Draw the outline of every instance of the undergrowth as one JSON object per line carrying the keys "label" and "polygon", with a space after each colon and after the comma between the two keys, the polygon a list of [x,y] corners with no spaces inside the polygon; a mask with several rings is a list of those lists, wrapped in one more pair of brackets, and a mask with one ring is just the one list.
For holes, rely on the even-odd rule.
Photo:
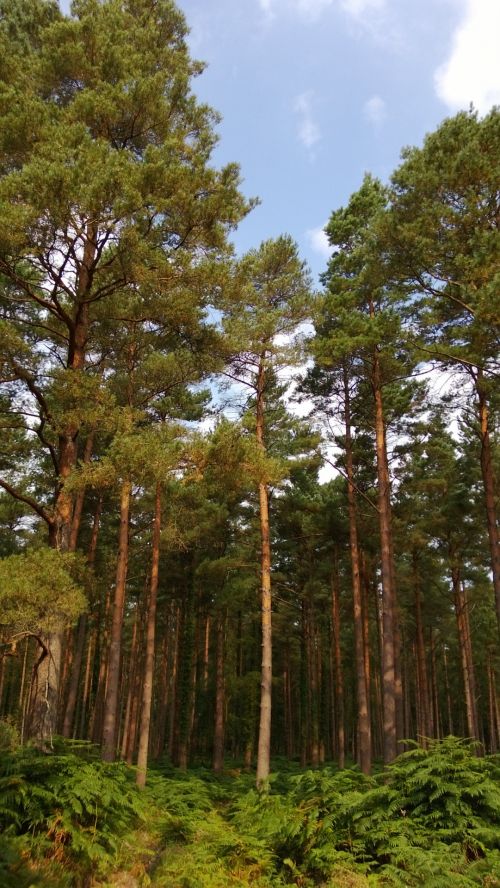
{"label": "undergrowth", "polygon": [[[119,869],[135,873],[135,885],[163,888],[234,888],[245,885],[266,888],[329,886],[339,888],[368,888],[372,886],[422,886],[426,888],[500,888],[500,763],[497,757],[478,758],[469,743],[451,738],[405,752],[386,771],[368,779],[355,768],[339,771],[333,767],[299,773],[289,766],[273,776],[265,793],[255,792],[253,775],[234,772],[218,778],[202,768],[182,774],[165,764],[149,773],[147,790],[141,794],[134,785],[134,771],[125,765],[103,765],[89,747],[58,746],[50,756],[31,749],[6,750],[0,756],[0,884],[5,888],[80,888],[119,884],[111,874]],[[139,847],[145,833],[149,852]]]}
{"label": "undergrowth", "polygon": [[2,752],[0,756],[0,828],[3,834],[0,849],[0,872],[2,888],[20,888],[24,878],[28,885],[39,884],[45,888],[90,885],[93,876],[101,870],[106,870],[121,849],[122,839],[144,814],[144,800],[136,789],[133,772],[123,764],[103,764],[89,744],[73,744],[56,741],[54,751],[47,755],[30,746]]}
{"label": "undergrowth", "polygon": [[372,778],[365,777],[355,768],[342,771],[330,768],[300,773],[287,772],[272,776],[267,792],[257,793],[246,775],[221,782],[201,770],[159,785],[154,792],[166,819],[166,850],[154,880],[158,888],[220,888],[245,884],[273,888],[286,885],[358,888],[365,886],[423,886],[427,888],[465,888],[478,885],[500,888],[500,766],[497,758],[478,758],[471,744],[454,738],[431,742],[426,750],[417,746],[399,757],[391,767]]}

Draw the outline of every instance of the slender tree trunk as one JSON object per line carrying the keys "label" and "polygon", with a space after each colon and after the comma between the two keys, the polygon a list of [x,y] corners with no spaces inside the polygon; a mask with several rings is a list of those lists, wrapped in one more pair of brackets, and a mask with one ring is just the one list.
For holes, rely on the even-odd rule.
{"label": "slender tree trunk", "polygon": [[159,685],[158,696],[158,715],[156,721],[155,754],[155,758],[159,758],[164,750],[167,718],[168,707],[169,703],[169,672],[170,646],[169,642],[170,628],[170,613],[165,624],[161,648]]}
{"label": "slender tree trunk", "polygon": [[392,544],[390,491],[390,481],[387,457],[386,436],[381,384],[381,376],[378,352],[374,352],[373,369],[373,389],[375,404],[375,419],[379,517],[381,552],[382,596],[382,616],[383,624],[382,657],[384,763],[389,763],[397,756],[396,697],[394,602],[395,598],[393,585]]}
{"label": "slender tree trunk", "polygon": [[462,667],[468,735],[472,738],[479,739],[474,670],[473,666],[466,596],[461,583],[460,568],[452,565],[452,580],[459,646]]}
{"label": "slender tree trunk", "polygon": [[207,614],[205,621],[203,656],[202,688],[205,694],[207,692],[209,675],[209,664],[210,642],[211,619],[210,614]]}
{"label": "slender tree trunk", "polygon": [[[271,588],[271,560],[268,489],[266,483],[260,482],[258,487],[261,546],[261,619],[262,641],[260,717],[259,729],[256,780],[258,788],[263,788],[268,778],[270,769],[272,678],[272,611]],[[265,453],[264,434],[264,395],[265,375],[264,366],[261,360],[258,371],[256,417],[256,435],[259,448]]]}
{"label": "slender tree trunk", "polygon": [[335,654],[335,671],[337,706],[337,743],[338,767],[342,770],[345,766],[345,716],[344,685],[340,636],[341,621],[340,620],[340,590],[337,564],[335,563],[331,578],[332,606],[332,619],[333,643]]}
{"label": "slender tree trunk", "polygon": [[94,743],[99,743],[102,739],[102,730],[107,681],[107,659],[109,647],[109,638],[111,626],[112,592],[111,588],[108,584],[103,601],[100,597],[98,626],[96,628],[96,651],[98,655],[98,665],[97,683],[93,710],[91,714],[90,725],[91,736]]}
{"label": "slender tree trunk", "polygon": [[156,613],[159,572],[160,538],[161,528],[161,484],[157,481],[155,496],[155,508],[152,543],[152,559],[149,604],[147,617],[145,662],[142,701],[137,767],[137,786],[145,787],[147,768],[153,687],[155,647]]}
{"label": "slender tree trunk", "polygon": [[317,640],[316,622],[314,615],[314,607],[312,596],[310,596],[308,609],[309,619],[309,632],[308,636],[309,644],[307,649],[308,681],[310,700],[310,759],[313,767],[318,767],[320,754],[319,749],[319,710],[320,688],[318,669]]}
{"label": "slender tree trunk", "polygon": [[[364,672],[365,670],[365,681],[367,694],[368,722],[370,726],[370,750],[372,754],[371,704],[370,694],[371,688],[371,669],[370,646],[370,625],[369,616],[370,586],[368,577],[365,571],[361,588],[362,598],[363,622]],[[360,551],[360,564],[363,565],[364,559]]]}
{"label": "slender tree trunk", "polygon": [[350,548],[353,600],[355,647],[358,717],[359,759],[359,764],[363,773],[369,774],[371,770],[371,730],[369,710],[369,698],[366,678],[362,591],[361,586],[356,507],[351,430],[351,418],[349,384],[347,369],[343,366],[344,400],[345,443],[348,504]]}
{"label": "slender tree trunk", "polygon": [[436,649],[436,642],[431,628],[429,636],[430,644],[431,676],[431,694],[433,714],[433,718],[435,729],[435,736],[438,740],[443,736],[442,727],[442,720],[440,717],[439,698],[437,676]]}
{"label": "slender tree trunk", "polygon": [[[130,745],[129,741],[134,695],[136,691],[136,678],[138,666],[138,639],[141,607],[139,601],[136,607],[132,630],[132,635],[129,655],[128,660],[128,669],[122,668],[122,696],[127,690],[123,723],[123,728],[120,746],[120,758],[127,761],[127,752]],[[147,597],[147,582],[144,593]]]}
{"label": "slender tree trunk", "polygon": [[180,636],[180,644],[178,656],[178,665],[176,699],[176,716],[174,752],[174,760],[180,769],[186,770],[188,765],[193,697],[195,690],[196,668],[196,637],[194,608],[193,573],[193,566],[189,565],[188,586],[184,602],[182,632]]}
{"label": "slender tree trunk", "polygon": [[224,765],[225,698],[225,618],[223,614],[217,615],[216,630],[216,644],[215,677],[216,682],[215,693],[214,724],[213,756],[212,763],[213,769],[216,774],[222,773]]}
{"label": "slender tree trunk", "polygon": [[[79,685],[81,668],[87,634],[88,614],[84,613],[80,617],[77,626],[76,640],[68,695],[62,733],[67,738],[71,736]],[[93,526],[87,559],[88,566],[92,569],[95,561],[99,524],[102,507],[102,496],[98,501],[94,516]],[[73,541],[76,545],[76,535]]]}
{"label": "slender tree trunk", "polygon": [[118,699],[121,653],[121,643],[128,562],[128,552],[129,516],[132,484],[129,478],[124,478],[121,490],[119,543],[116,576],[115,595],[111,628],[108,661],[108,678],[104,708],[102,758],[109,762],[114,761],[116,753]]}
{"label": "slender tree trunk", "polygon": [[[451,698],[448,669],[447,650],[446,645],[443,645],[443,651],[444,673],[447,708],[448,730],[448,734],[451,735],[454,733]],[[434,727],[433,729],[433,737],[434,735]]]}
{"label": "slender tree trunk", "polygon": [[418,571],[417,558],[414,552],[413,557],[413,583],[415,603],[415,621],[418,703],[417,733],[419,742],[425,742],[434,735],[431,723],[431,710],[429,692],[429,687],[423,629],[421,599],[420,579]]}
{"label": "slender tree trunk", "polygon": [[480,374],[476,381],[476,389],[478,394],[481,450],[480,462],[484,489],[490,554],[495,600],[498,631],[500,635],[500,545],[496,512],[495,485],[491,444],[489,430],[489,415],[488,404],[484,388],[484,379]]}
{"label": "slender tree trunk", "polygon": [[144,635],[143,616],[141,614],[141,620],[138,626],[138,636],[133,674],[133,679],[131,679],[131,702],[127,733],[124,737],[124,741],[125,753],[124,757],[127,764],[132,765],[134,758],[138,733],[139,709],[142,692],[143,670],[144,659],[143,654]]}
{"label": "slender tree trunk", "polygon": [[293,716],[290,657],[290,648],[287,644],[285,651],[284,686],[284,697],[285,729],[286,755],[289,760],[293,759],[294,749]]}
{"label": "slender tree trunk", "polygon": [[189,755],[195,755],[197,751],[197,738],[195,730],[196,718],[197,699],[199,691],[199,660],[201,613],[198,607],[195,622],[194,645],[191,659],[190,682],[190,691],[188,721],[188,747]]}
{"label": "slender tree trunk", "polygon": [[95,632],[90,635],[87,651],[83,691],[80,703],[79,728],[75,727],[73,731],[73,737],[77,734],[82,738],[86,736],[86,728],[87,714],[89,707],[90,693],[91,689],[92,667],[92,658],[94,653],[95,637]]}
{"label": "slender tree trunk", "polygon": [[309,634],[308,601],[304,596],[301,603],[301,636],[300,659],[300,760],[301,768],[305,768],[308,762],[309,758],[310,745],[309,741],[311,716],[310,709],[310,694],[308,665],[309,659]]}
{"label": "slender tree trunk", "polygon": [[498,751],[500,739],[500,728],[499,703],[496,689],[495,676],[491,651],[489,651],[487,661],[488,699],[489,742],[489,748],[490,754],[494,754]]}
{"label": "slender tree trunk", "polygon": [[170,713],[168,748],[169,757],[171,761],[175,761],[177,734],[179,702],[179,689],[178,685],[180,653],[184,619],[181,607],[178,605],[175,610],[174,627],[174,639],[172,659],[172,674],[171,678],[172,698]]}

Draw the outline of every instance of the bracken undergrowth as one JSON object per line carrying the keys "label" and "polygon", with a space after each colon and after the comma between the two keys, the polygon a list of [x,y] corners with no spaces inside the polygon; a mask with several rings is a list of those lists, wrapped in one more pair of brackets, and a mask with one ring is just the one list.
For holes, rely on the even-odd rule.
{"label": "bracken undergrowth", "polygon": [[500,758],[477,756],[473,745],[454,737],[405,751],[390,767],[368,779],[355,768],[338,771],[334,766],[301,772],[289,766],[273,774],[264,793],[253,789],[254,775],[234,771],[218,778],[202,767],[182,774],[164,763],[150,771],[147,789],[142,793],[135,788],[133,768],[101,763],[92,747],[58,742],[50,755],[28,748],[4,751],[0,757],[0,883],[3,888],[85,888],[92,885],[116,885],[113,874],[119,870],[134,873],[134,885],[162,888],[229,888],[246,885],[262,888],[329,886],[360,888],[371,886],[422,886],[426,888],[500,888]]}

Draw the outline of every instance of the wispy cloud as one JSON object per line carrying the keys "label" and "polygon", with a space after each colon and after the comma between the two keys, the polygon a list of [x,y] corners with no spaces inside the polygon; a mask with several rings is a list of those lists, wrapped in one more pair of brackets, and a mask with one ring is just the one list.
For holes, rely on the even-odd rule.
{"label": "wispy cloud", "polygon": [[385,101],[378,95],[374,95],[366,101],[363,107],[363,112],[365,117],[374,127],[378,129],[386,119],[387,115],[387,110]]}
{"label": "wispy cloud", "polygon": [[258,0],[258,4],[260,8],[264,14],[266,18],[270,19],[274,18],[275,13],[274,8],[274,0]]}
{"label": "wispy cloud", "polygon": [[375,12],[379,12],[385,8],[388,0],[257,0],[259,6],[266,16],[271,16],[276,12],[277,6],[287,11],[294,11],[306,18],[313,20],[318,19],[325,10],[331,7],[340,9],[349,16],[358,21]]}
{"label": "wispy cloud", "polygon": [[323,226],[318,226],[318,227],[310,229],[306,231],[306,238],[312,250],[327,260],[331,256],[332,250]]}
{"label": "wispy cloud", "polygon": [[360,35],[367,34],[376,42],[399,47],[401,43],[401,36],[395,28],[391,8],[396,0],[257,0],[257,4],[263,16],[264,22],[269,23],[281,16],[296,16],[308,23],[315,24],[329,12],[340,14],[349,28]]}
{"label": "wispy cloud", "polygon": [[295,5],[298,12],[303,16],[309,19],[314,20],[318,19],[326,8],[332,6],[334,0],[295,0]]}
{"label": "wispy cloud", "polygon": [[314,118],[314,110],[315,95],[313,90],[309,90],[300,94],[295,98],[294,105],[294,110],[298,117],[298,137],[300,141],[309,152],[311,157],[313,157],[312,149],[321,140],[321,132],[317,123]]}
{"label": "wispy cloud", "polygon": [[500,3],[496,0],[466,0],[464,16],[453,35],[450,53],[446,61],[436,70],[434,78],[436,93],[452,112],[466,107],[472,102],[481,114],[486,112],[495,104],[500,103],[500,74],[499,51],[500,17]]}
{"label": "wispy cloud", "polygon": [[386,8],[387,0],[340,0],[340,6],[344,12],[353,18],[360,19],[374,12],[380,12]]}

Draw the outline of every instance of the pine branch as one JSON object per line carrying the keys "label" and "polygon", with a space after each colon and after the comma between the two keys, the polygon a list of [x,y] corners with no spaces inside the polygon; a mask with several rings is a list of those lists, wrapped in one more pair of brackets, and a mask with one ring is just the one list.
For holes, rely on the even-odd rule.
{"label": "pine branch", "polygon": [[369,505],[377,512],[379,512],[379,507],[352,481],[350,482],[346,473],[338,465],[334,463],[327,457],[323,455],[323,459],[333,468],[340,473],[342,477],[350,483],[352,487],[360,496],[364,498]]}
{"label": "pine branch", "polygon": [[0,486],[13,497],[19,501],[24,503],[32,509],[50,526],[54,525],[55,521],[54,517],[42,506],[32,498],[22,493],[16,489],[6,481],[0,477]]}

